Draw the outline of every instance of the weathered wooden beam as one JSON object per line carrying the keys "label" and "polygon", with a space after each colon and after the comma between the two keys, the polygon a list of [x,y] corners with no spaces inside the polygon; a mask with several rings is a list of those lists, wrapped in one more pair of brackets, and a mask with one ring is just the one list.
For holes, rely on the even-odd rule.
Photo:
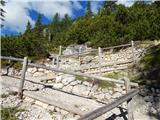
{"label": "weathered wooden beam", "polygon": [[114,46],[103,48],[102,47],[103,50],[112,49],[116,48],[123,47],[131,46],[131,44],[124,44],[122,45]]}
{"label": "weathered wooden beam", "polygon": [[[92,78],[105,81],[117,83],[122,84],[124,84],[124,81],[122,80],[118,80],[105,77],[98,76],[86,74],[84,73],[80,73],[72,71],[69,71],[61,69],[52,68],[47,66],[41,65],[30,63],[27,64],[30,66],[31,66],[45,69],[50,70],[57,72],[59,72],[67,74],[76,75],[85,77]],[[134,86],[138,86],[138,84],[136,83],[132,83],[131,81],[131,85]]]}
{"label": "weathered wooden beam", "polygon": [[23,62],[24,59],[12,57],[1,56],[1,59],[11,60],[15,61],[19,61]]}
{"label": "weathered wooden beam", "polygon": [[27,68],[27,64],[28,62],[27,57],[24,57],[22,69],[21,74],[21,79],[19,89],[19,93],[18,93],[20,98],[22,98],[23,94],[23,88],[25,79],[25,75]]}
{"label": "weathered wooden beam", "polygon": [[[0,59],[9,60],[18,61],[23,62],[24,59],[12,57],[11,55],[10,57],[4,56],[0,56]],[[31,60],[28,60],[28,62],[31,62]]]}
{"label": "weathered wooden beam", "polygon": [[100,116],[109,111],[113,109],[124,102],[132,98],[136,95],[138,94],[139,90],[137,89],[133,90],[132,90],[126,94],[118,98],[120,99],[116,100],[113,102],[107,105],[97,109],[85,115],[78,119],[79,120],[92,120]]}

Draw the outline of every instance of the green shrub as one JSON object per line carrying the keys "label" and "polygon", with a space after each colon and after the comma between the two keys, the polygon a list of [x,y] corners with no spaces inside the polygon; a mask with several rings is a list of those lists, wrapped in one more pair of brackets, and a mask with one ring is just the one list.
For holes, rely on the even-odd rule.
{"label": "green shrub", "polygon": [[23,109],[19,109],[16,107],[11,107],[3,108],[3,107],[0,109],[1,113],[1,119],[4,120],[18,120],[18,119],[15,115],[16,113],[26,111]]}

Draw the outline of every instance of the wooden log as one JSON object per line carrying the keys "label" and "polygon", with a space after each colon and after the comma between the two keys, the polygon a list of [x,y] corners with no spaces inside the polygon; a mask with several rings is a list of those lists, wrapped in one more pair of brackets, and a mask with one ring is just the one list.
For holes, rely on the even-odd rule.
{"label": "wooden log", "polygon": [[[61,69],[52,68],[47,66],[41,65],[30,63],[27,64],[30,66],[31,66],[45,69],[50,70],[57,72],[60,72],[66,74],[76,75],[85,77],[92,78],[104,81],[112,82],[122,84],[124,84],[124,81],[122,80],[118,80],[105,77],[97,76],[98,75],[94,76],[96,75],[91,75],[83,73],[73,72],[75,71],[69,71]],[[131,85],[134,86],[136,86],[137,88],[138,84],[136,83],[132,83],[131,81]]]}
{"label": "wooden log", "polygon": [[[133,110],[132,106],[133,108],[132,103],[132,98],[128,100],[127,101],[128,115],[128,120],[134,120],[133,114]],[[130,89],[131,91],[130,80],[128,78],[124,77],[123,79],[125,82],[126,93],[129,93]]]}
{"label": "wooden log", "polygon": [[85,115],[78,119],[79,120],[92,120],[100,116],[109,111],[113,109],[122,103],[132,98],[136,95],[138,94],[138,89],[134,89],[136,90],[132,90],[126,94],[120,97],[115,101],[114,101],[107,105],[97,109]]}
{"label": "wooden log", "polygon": [[25,75],[27,68],[27,64],[28,62],[27,57],[24,57],[23,65],[22,69],[21,78],[19,89],[19,93],[18,93],[20,98],[22,99],[23,95],[23,88],[25,79]]}

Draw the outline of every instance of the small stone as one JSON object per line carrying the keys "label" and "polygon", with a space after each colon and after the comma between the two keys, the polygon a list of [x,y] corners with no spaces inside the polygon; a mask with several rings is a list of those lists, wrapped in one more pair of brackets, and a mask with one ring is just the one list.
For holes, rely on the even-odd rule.
{"label": "small stone", "polygon": [[144,99],[146,102],[153,102],[153,96],[145,96]]}
{"label": "small stone", "polygon": [[39,68],[38,70],[39,72],[43,72],[45,70],[43,68]]}
{"label": "small stone", "polygon": [[118,97],[122,96],[122,94],[118,92],[117,92],[113,94],[112,97],[112,98],[116,99],[114,98],[120,98]]}
{"label": "small stone", "polygon": [[84,81],[83,84],[87,86],[90,86],[90,83],[86,81]]}
{"label": "small stone", "polygon": [[34,69],[33,67],[31,73],[33,73],[37,72],[37,68],[34,67]]}
{"label": "small stone", "polygon": [[44,108],[47,108],[48,106],[49,105],[40,101],[37,101],[34,103]]}
{"label": "small stone", "polygon": [[105,93],[105,97],[106,99],[110,99],[112,97],[109,93]]}
{"label": "small stone", "polygon": [[46,75],[42,72],[37,72],[33,74],[33,77],[44,76]]}
{"label": "small stone", "polygon": [[72,92],[79,95],[85,95],[85,96],[89,94],[89,88],[83,85],[76,85],[75,87],[74,85]]}
{"label": "small stone", "polygon": [[56,76],[56,83],[58,83],[62,81],[62,76]]}
{"label": "small stone", "polygon": [[60,113],[64,115],[68,114],[68,112],[62,109],[61,108]]}
{"label": "small stone", "polygon": [[105,94],[97,94],[99,95],[94,95],[95,98],[96,96],[96,98],[101,100],[105,98]]}
{"label": "small stone", "polygon": [[56,107],[55,106],[55,111],[58,112],[60,111],[60,108]]}
{"label": "small stone", "polygon": [[51,105],[48,105],[47,109],[51,111],[54,111],[55,109],[55,107]]}
{"label": "small stone", "polygon": [[76,80],[72,82],[71,81],[70,85],[73,86],[77,85],[78,83]]}
{"label": "small stone", "polygon": [[66,86],[62,89],[67,92],[71,92],[73,87],[68,85],[69,86]]}
{"label": "small stone", "polygon": [[154,94],[155,91],[154,87],[153,89],[152,87],[151,90]]}
{"label": "small stone", "polygon": [[63,87],[63,84],[61,83],[57,83],[53,85],[54,88],[59,89]]}

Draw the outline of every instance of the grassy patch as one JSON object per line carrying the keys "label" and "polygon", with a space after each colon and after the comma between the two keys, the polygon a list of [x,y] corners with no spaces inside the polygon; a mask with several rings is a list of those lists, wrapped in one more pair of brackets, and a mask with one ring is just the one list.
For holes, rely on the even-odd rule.
{"label": "grassy patch", "polygon": [[109,73],[103,76],[106,77],[114,79],[118,79],[119,77],[119,73],[117,73],[111,72],[113,73]]}
{"label": "grassy patch", "polygon": [[4,120],[18,120],[18,119],[15,115],[16,113],[26,111],[23,109],[19,109],[16,107],[9,107],[5,108],[1,108],[0,110],[1,112],[1,119]]}
{"label": "grassy patch", "polygon": [[106,88],[113,87],[111,88],[115,87],[115,84],[111,82],[103,81],[98,81],[97,85],[102,88]]}
{"label": "grassy patch", "polygon": [[50,110],[49,109],[49,114],[52,115],[56,114],[55,113],[54,111]]}
{"label": "grassy patch", "polygon": [[15,68],[17,70],[21,70],[22,68],[22,64],[21,63],[17,61],[13,61],[9,62],[8,60],[1,60],[1,68],[5,68],[6,66],[10,66],[11,64],[11,67]]}
{"label": "grassy patch", "polygon": [[9,92],[8,94],[4,94],[6,93],[1,94],[1,98],[5,98],[9,96],[10,95],[17,95],[17,92]]}
{"label": "grassy patch", "polygon": [[99,80],[94,80],[91,78],[90,78],[79,76],[77,74],[76,79],[77,80],[84,81],[91,82],[97,85],[99,86],[97,87],[103,88],[114,87],[115,85],[115,84],[110,82]]}
{"label": "grassy patch", "polygon": [[2,95],[1,93],[1,98],[5,98],[9,96],[9,94],[7,94],[3,93]]}

